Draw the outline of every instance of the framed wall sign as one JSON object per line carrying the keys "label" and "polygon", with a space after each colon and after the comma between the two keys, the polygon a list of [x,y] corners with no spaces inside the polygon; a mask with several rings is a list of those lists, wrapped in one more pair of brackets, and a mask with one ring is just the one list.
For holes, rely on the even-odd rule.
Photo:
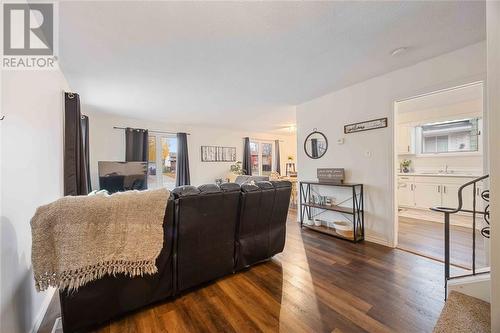
{"label": "framed wall sign", "polygon": [[344,126],[344,133],[346,134],[364,131],[376,129],[380,128],[384,128],[388,126],[388,118],[380,118],[378,119],[377,119],[361,122],[350,124]]}
{"label": "framed wall sign", "polygon": [[201,162],[236,162],[236,147],[232,147],[210,146],[201,146]]}
{"label": "framed wall sign", "polygon": [[317,177],[319,182],[342,184],[345,178],[345,172],[344,168],[318,168],[317,171]]}

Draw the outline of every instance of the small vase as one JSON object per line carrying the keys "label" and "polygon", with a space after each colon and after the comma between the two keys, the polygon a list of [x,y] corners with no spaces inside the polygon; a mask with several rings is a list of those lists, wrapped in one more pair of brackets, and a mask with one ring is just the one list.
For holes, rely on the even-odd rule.
{"label": "small vase", "polygon": [[402,173],[409,173],[409,171],[410,171],[408,167],[403,167],[402,171],[404,172]]}

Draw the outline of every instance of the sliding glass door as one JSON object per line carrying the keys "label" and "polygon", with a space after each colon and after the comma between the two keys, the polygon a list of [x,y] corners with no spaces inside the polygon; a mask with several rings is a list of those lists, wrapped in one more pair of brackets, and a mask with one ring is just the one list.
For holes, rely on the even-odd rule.
{"label": "sliding glass door", "polygon": [[166,187],[170,189],[175,188],[176,172],[177,142],[176,136],[169,136],[152,134],[149,135],[148,178],[148,188],[155,188]]}
{"label": "sliding glass door", "polygon": [[274,146],[273,142],[250,141],[251,161],[252,170],[251,174],[254,175],[269,176],[273,170],[273,162]]}

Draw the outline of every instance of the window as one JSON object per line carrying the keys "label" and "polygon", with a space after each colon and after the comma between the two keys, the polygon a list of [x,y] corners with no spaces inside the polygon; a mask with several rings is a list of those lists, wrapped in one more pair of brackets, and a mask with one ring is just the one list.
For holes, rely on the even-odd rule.
{"label": "window", "polygon": [[257,142],[250,142],[251,162],[251,174],[254,175],[259,175],[259,143]]}
{"label": "window", "polygon": [[269,176],[273,170],[273,162],[274,144],[271,142],[250,141],[251,163],[251,174],[256,175]]}
{"label": "window", "polygon": [[269,176],[271,174],[273,165],[272,162],[273,144],[271,143],[261,143],[262,153],[261,175]]}
{"label": "window", "polygon": [[175,187],[176,175],[176,164],[177,142],[176,137],[153,134],[149,136],[148,179],[148,188],[157,188],[164,187],[171,188]]}
{"label": "window", "polygon": [[419,149],[421,154],[453,153],[460,152],[478,152],[480,149],[480,141],[479,139],[481,123],[481,119],[475,118],[473,119],[457,120],[437,123],[425,124],[417,127],[417,142],[421,142]]}

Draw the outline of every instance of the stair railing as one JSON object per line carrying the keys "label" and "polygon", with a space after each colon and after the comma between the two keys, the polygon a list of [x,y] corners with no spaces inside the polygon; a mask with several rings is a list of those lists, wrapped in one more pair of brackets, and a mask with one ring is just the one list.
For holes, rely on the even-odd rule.
{"label": "stair railing", "polygon": [[[451,279],[468,276],[474,276],[478,274],[488,273],[486,272],[482,272],[478,273],[476,269],[476,220],[478,215],[482,215],[486,224],[480,231],[485,238],[490,238],[489,207],[489,189],[483,190],[481,193],[481,198],[487,203],[483,211],[478,211],[477,209],[476,194],[478,189],[477,184],[489,177],[489,175],[485,175],[466,183],[459,188],[458,193],[458,208],[438,207],[430,208],[434,211],[444,213],[444,231],[445,279],[445,296],[447,293],[448,281]],[[459,212],[472,213],[472,273],[458,276],[450,277],[450,215],[458,213]],[[472,210],[464,209],[463,194],[464,189],[472,187],[473,189],[473,195]]]}

